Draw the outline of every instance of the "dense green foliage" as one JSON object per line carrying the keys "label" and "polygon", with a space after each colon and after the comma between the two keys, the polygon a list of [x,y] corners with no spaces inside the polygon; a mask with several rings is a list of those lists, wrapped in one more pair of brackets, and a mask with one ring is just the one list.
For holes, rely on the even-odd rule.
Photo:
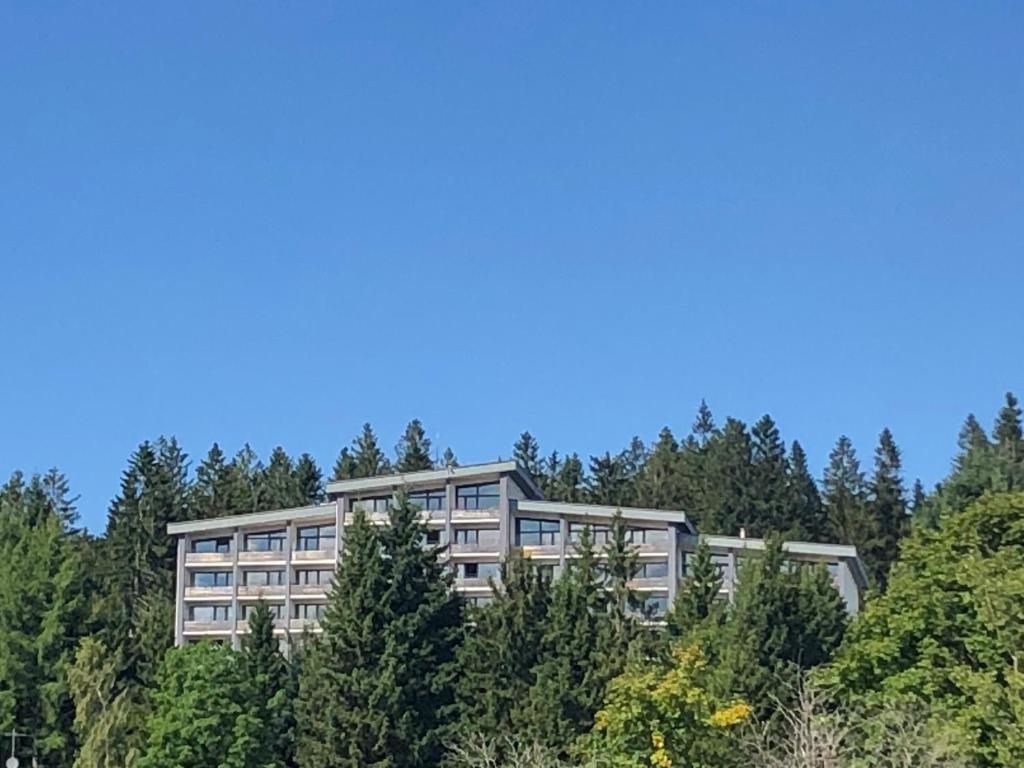
{"label": "dense green foliage", "polygon": [[[464,606],[451,592],[450,573],[424,539],[418,512],[404,502],[394,505],[389,526],[374,526],[361,516],[344,534],[344,553],[320,636],[291,637],[286,659],[270,611],[260,606],[248,616],[250,631],[238,651],[202,644],[171,651],[175,544],[167,534],[167,523],[316,503],[324,498],[323,474],[311,456],[274,449],[264,463],[248,445],[232,456],[216,445],[194,467],[173,438],[143,443],[130,457],[101,537],[79,530],[69,484],[57,470],[27,479],[16,472],[0,490],[0,727],[28,732],[17,751],[55,768],[434,766],[443,761],[446,743],[475,744],[474,733],[501,740],[489,753],[496,761],[531,754],[544,765],[728,765],[745,755],[744,724],[756,721],[774,745],[798,740],[793,712],[805,670],[837,696],[817,724],[848,718],[837,766],[883,765],[913,730],[913,755],[938,754],[975,766],[1016,766],[1024,762],[1024,683],[1019,660],[1024,641],[1024,449],[1020,406],[1009,394],[989,434],[972,415],[961,431],[951,473],[928,494],[918,482],[908,493],[895,438],[882,429],[871,468],[863,470],[851,440],[840,437],[817,484],[800,443],[784,444],[777,425],[766,415],[751,427],[732,417],[718,425],[703,402],[689,434],[680,440],[666,427],[650,445],[634,437],[623,450],[591,456],[543,452],[535,436],[523,432],[512,452],[547,496],[557,500],[681,509],[706,532],[768,537],[765,552],[744,557],[733,601],[723,599],[719,569],[705,546],[690,557],[664,632],[653,631],[630,584],[640,561],[620,517],[597,543],[585,530],[561,573],[554,577],[515,554],[505,563],[489,604]],[[389,459],[369,424],[337,458],[331,478],[354,478],[458,464],[451,449],[435,455],[423,424],[413,419]],[[786,563],[783,539],[853,542],[866,560],[873,589],[850,627],[828,571]]]}

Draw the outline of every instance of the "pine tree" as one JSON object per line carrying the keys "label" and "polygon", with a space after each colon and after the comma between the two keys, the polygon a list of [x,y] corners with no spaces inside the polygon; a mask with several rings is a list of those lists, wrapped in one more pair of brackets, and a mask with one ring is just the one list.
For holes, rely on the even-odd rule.
{"label": "pine tree", "polygon": [[993,437],[1000,452],[1012,462],[1024,460],[1024,434],[1021,422],[1022,412],[1017,399],[1010,391],[1005,394],[1005,403],[998,415],[993,431]]}
{"label": "pine tree", "polygon": [[628,447],[619,454],[618,459],[625,478],[625,486],[621,495],[622,500],[620,503],[626,505],[636,505],[639,477],[649,457],[649,451],[647,447],[639,436],[633,436]]}
{"label": "pine tree", "polygon": [[458,467],[459,463],[451,447],[447,447],[444,452],[441,459],[441,466],[445,468],[451,468]]}
{"label": "pine tree", "polygon": [[298,491],[297,498],[299,505],[312,505],[320,503],[324,498],[323,475],[314,458],[308,453],[303,453],[295,464],[294,476]]}
{"label": "pine tree", "polygon": [[788,465],[788,487],[793,523],[790,532],[794,539],[813,541],[822,541],[826,538],[828,526],[823,509],[821,497],[816,484],[809,470],[806,455],[800,443],[794,439],[792,445]]}
{"label": "pine tree", "polygon": [[294,462],[280,445],[273,449],[267,465],[260,474],[258,482],[259,488],[258,511],[293,508],[303,504]]}
{"label": "pine tree", "polygon": [[251,691],[249,710],[261,725],[259,742],[249,755],[255,764],[263,767],[288,765],[292,764],[294,729],[291,671],[288,662],[281,653],[278,640],[274,635],[274,621],[269,607],[261,601],[249,615],[248,634],[244,636],[242,646],[243,666]]}
{"label": "pine tree", "polygon": [[752,459],[751,476],[752,482],[750,515],[745,522],[749,535],[761,537],[772,531],[791,537],[800,533],[799,521],[795,520],[789,486],[785,446],[780,437],[779,430],[770,416],[766,414],[752,428],[751,455]]}
{"label": "pine tree", "polygon": [[551,603],[541,645],[541,658],[534,671],[535,682],[521,710],[516,713],[515,726],[546,746],[564,753],[575,738],[589,730],[602,700],[608,680],[601,642],[607,631],[607,598],[597,573],[597,563],[591,536],[586,528],[575,548],[575,556],[553,585]]}
{"label": "pine tree", "polygon": [[708,442],[716,431],[716,426],[710,409],[707,405],[706,401],[702,398],[692,430],[697,440],[700,447],[704,447]]}
{"label": "pine tree", "polygon": [[583,500],[584,494],[584,476],[582,462],[577,454],[573,453],[558,465],[554,473],[550,475],[551,479],[549,485],[544,491],[551,500],[565,502],[578,502]]}
{"label": "pine tree", "polygon": [[357,462],[355,457],[349,448],[345,447],[341,449],[335,463],[330,480],[333,482],[343,480],[352,479],[357,476]]}
{"label": "pine tree", "polygon": [[323,624],[323,637],[315,643],[304,660],[297,703],[298,738],[297,761],[302,768],[384,765],[413,768],[435,764],[440,754],[442,733],[452,708],[453,659],[461,622],[459,599],[449,591],[450,579],[434,552],[421,546],[424,531],[417,509],[402,499],[391,508],[388,527],[376,531],[360,512],[346,534],[345,546]]}
{"label": "pine tree", "polygon": [[697,524],[704,533],[734,534],[752,518],[752,502],[751,495],[754,484],[752,466],[752,446],[750,436],[742,422],[729,417],[722,431],[712,435],[704,448],[704,485],[702,491],[703,508],[697,513]]}
{"label": "pine tree", "polygon": [[[365,423],[360,434],[353,442],[353,449],[352,453],[355,463],[353,478],[358,478],[379,476],[391,472],[392,468],[389,461],[380,447],[376,436],[370,424]],[[429,459],[429,445],[426,452]]]}
{"label": "pine tree", "polygon": [[681,637],[691,634],[702,624],[707,622],[717,626],[724,617],[722,603],[719,599],[723,582],[722,574],[713,559],[710,549],[706,543],[701,542],[693,555],[687,555],[688,560],[686,577],[680,586],[669,613],[666,618],[669,637]]}
{"label": "pine tree", "polygon": [[683,493],[680,466],[680,447],[672,432],[667,426],[660,431],[659,436],[636,479],[636,502],[638,506],[657,509],[681,509]]}
{"label": "pine tree", "polygon": [[629,491],[629,479],[622,458],[606,452],[603,456],[591,456],[590,461],[590,475],[587,479],[587,498],[590,503],[603,505],[618,506],[623,505]]}
{"label": "pine tree", "polygon": [[434,468],[430,453],[431,443],[418,419],[413,419],[406,427],[403,437],[396,447],[397,462],[394,468],[401,474]]}
{"label": "pine tree", "polygon": [[529,431],[524,431],[513,446],[513,457],[526,471],[535,482],[539,484],[544,473],[540,456],[540,447],[538,442]]}
{"label": "pine tree", "polygon": [[831,542],[855,545],[863,557],[877,545],[879,532],[868,509],[867,492],[864,475],[849,437],[841,436],[829,456],[829,464],[825,470],[823,482],[823,497]]}
{"label": "pine tree", "polygon": [[214,443],[205,458],[196,469],[195,480],[191,489],[191,514],[197,519],[206,519],[246,513],[253,511],[251,489],[247,489],[239,481],[237,469],[232,462],[227,461],[226,456],[217,443]]}
{"label": "pine tree", "polygon": [[[639,566],[638,549],[629,539],[629,530],[620,510],[616,510],[609,527],[608,537],[603,551],[605,558],[605,584],[608,592],[609,610],[609,621],[605,646],[605,654],[609,662],[623,662],[637,634],[636,610],[639,602],[630,585],[637,573]],[[609,678],[619,673],[621,669],[609,674]]]}
{"label": "pine tree", "polygon": [[908,529],[907,505],[906,496],[901,475],[901,456],[890,431],[887,427],[881,433],[875,455],[875,469],[870,485],[870,512],[878,533],[875,547],[865,554],[869,566],[872,570],[875,583],[884,588],[889,568],[898,556],[900,544]]}
{"label": "pine tree", "polygon": [[249,513],[261,510],[261,494],[263,490],[264,468],[257,455],[249,444],[245,444],[236,454],[230,463],[227,482],[228,488],[227,493],[234,501],[240,513]]}
{"label": "pine tree", "polygon": [[469,734],[483,733],[495,736],[516,736],[512,724],[515,710],[522,706],[533,683],[533,673],[540,656],[541,642],[550,600],[550,585],[536,566],[528,559],[513,552],[502,565],[500,588],[495,588],[493,601],[473,614],[473,621],[457,654],[458,679],[455,690],[459,732],[454,738],[464,738]]}

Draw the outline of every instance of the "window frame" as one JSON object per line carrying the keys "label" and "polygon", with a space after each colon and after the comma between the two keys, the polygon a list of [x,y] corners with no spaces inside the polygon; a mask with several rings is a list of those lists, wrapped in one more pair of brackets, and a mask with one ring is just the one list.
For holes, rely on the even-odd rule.
{"label": "window frame", "polygon": [[[455,506],[456,510],[475,511],[499,508],[501,501],[501,490],[499,480],[494,482],[460,485],[456,486],[456,495]],[[481,499],[493,500],[493,504],[489,501],[481,506]],[[484,494],[481,490],[494,488],[493,493],[489,490]]]}
{"label": "window frame", "polygon": [[[558,546],[561,541],[561,521],[538,518],[530,518],[516,517],[515,536],[516,546]],[[524,524],[537,524],[537,530],[524,530]],[[531,537],[536,536],[536,540],[524,541],[524,535]]]}

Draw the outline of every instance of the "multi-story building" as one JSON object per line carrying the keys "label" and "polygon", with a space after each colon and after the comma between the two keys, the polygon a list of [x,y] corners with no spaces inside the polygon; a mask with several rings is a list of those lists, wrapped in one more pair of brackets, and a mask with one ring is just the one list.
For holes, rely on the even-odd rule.
{"label": "multi-story building", "polygon": [[[574,555],[574,543],[588,525],[599,550],[607,538],[611,519],[619,508],[548,501],[517,463],[509,461],[333,482],[327,485],[328,502],[314,506],[171,524],[168,532],[177,537],[176,644],[207,637],[237,644],[251,610],[261,599],[272,607],[280,636],[318,630],[346,528],[360,507],[372,522],[383,524],[396,493],[403,491],[422,511],[426,546],[442,545],[453,572],[455,588],[471,602],[490,600],[490,579],[498,577],[501,559],[515,547],[555,576]],[[733,598],[741,560],[747,553],[764,548],[764,541],[742,537],[700,536],[683,511],[620,508],[640,561],[632,587],[640,598],[645,616],[656,619],[665,613],[687,571],[687,562],[701,540],[707,542],[723,574],[723,599]],[[789,542],[784,545],[790,561],[826,564],[850,613],[856,613],[867,576],[854,546]]]}

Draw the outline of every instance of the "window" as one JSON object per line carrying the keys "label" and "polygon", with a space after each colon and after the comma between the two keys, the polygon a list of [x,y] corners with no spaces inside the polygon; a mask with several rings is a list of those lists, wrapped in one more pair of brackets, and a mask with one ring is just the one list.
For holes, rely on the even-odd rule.
{"label": "window", "polygon": [[649,619],[661,619],[666,615],[668,608],[668,600],[667,596],[661,595],[649,595],[644,597],[641,603],[641,610],[644,616]]}
{"label": "window", "polygon": [[610,528],[606,525],[594,525],[586,523],[576,522],[569,522],[569,537],[571,542],[578,543],[583,534],[584,530],[589,526],[591,539],[595,545],[602,546],[608,542],[610,533]]}
{"label": "window", "polygon": [[352,511],[362,511],[368,514],[377,513],[387,513],[393,501],[393,497],[389,494],[388,496],[372,497],[357,499],[352,501]]}
{"label": "window", "polygon": [[[278,603],[267,603],[266,605],[273,619],[279,620],[284,618],[284,612],[285,608],[284,604]],[[257,607],[256,603],[250,604],[242,604],[241,610],[242,620],[248,620]]]}
{"label": "window", "polygon": [[193,572],[191,576],[191,586],[196,587],[227,587],[232,585],[232,571],[201,571],[199,572]]}
{"label": "window", "polygon": [[495,508],[500,505],[500,490],[498,482],[486,484],[459,486],[456,490],[456,508],[462,510],[479,510]]}
{"label": "window", "polygon": [[493,602],[494,598],[493,595],[472,595],[463,597],[466,603],[477,608],[483,607]]}
{"label": "window", "polygon": [[332,582],[334,575],[334,571],[330,569],[304,569],[295,571],[295,584],[300,585],[329,586]]}
{"label": "window", "polygon": [[410,505],[417,507],[423,510],[445,510],[447,507],[447,493],[446,489],[438,489],[414,492],[409,494],[408,498]]}
{"label": "window", "polygon": [[427,546],[440,546],[441,542],[441,530],[437,529],[427,529],[424,534],[424,544]]}
{"label": "window", "polygon": [[193,540],[191,543],[191,551],[195,553],[229,553],[231,550],[231,537],[220,537],[216,538]]}
{"label": "window", "polygon": [[293,618],[297,619],[312,620],[320,621],[324,616],[326,611],[326,605],[321,603],[299,603],[294,605],[294,613]]}
{"label": "window", "polygon": [[457,578],[462,579],[477,579],[486,580],[490,578],[500,578],[500,566],[496,563],[459,563],[456,570]]}
{"label": "window", "polygon": [[285,530],[277,530],[264,532],[247,534],[245,537],[245,551],[250,552],[280,552],[284,550],[286,535]]}
{"label": "window", "polygon": [[[730,557],[728,553],[711,553],[711,560],[718,570],[719,574],[724,577],[729,565],[729,561]],[[694,560],[696,556],[695,553],[684,553],[683,558],[683,572],[685,576],[691,575]]]}
{"label": "window", "polygon": [[479,541],[479,529],[455,529],[454,534],[454,544],[477,544]]}
{"label": "window", "polygon": [[336,535],[336,527],[333,523],[328,525],[300,527],[297,532],[297,550],[302,551],[334,550]]}
{"label": "window", "polygon": [[552,564],[541,564],[537,566],[537,571],[545,581],[552,582],[560,574],[560,569],[558,565]]}
{"label": "window", "polygon": [[552,545],[558,544],[560,540],[560,525],[559,521],[524,518],[517,518],[516,523],[516,543],[520,546],[529,546]]}
{"label": "window", "polygon": [[188,611],[188,616],[190,621],[201,622],[207,622],[230,621],[232,616],[231,605],[190,605]]}
{"label": "window", "polygon": [[245,586],[281,586],[285,584],[284,570],[247,570],[243,572],[243,582]]}
{"label": "window", "polygon": [[628,532],[628,540],[634,544],[650,544],[667,542],[669,532],[665,529],[637,528],[631,528]]}
{"label": "window", "polygon": [[655,562],[643,562],[639,564],[636,574],[634,578],[643,579],[657,579],[666,578],[668,574],[668,564],[665,560]]}

